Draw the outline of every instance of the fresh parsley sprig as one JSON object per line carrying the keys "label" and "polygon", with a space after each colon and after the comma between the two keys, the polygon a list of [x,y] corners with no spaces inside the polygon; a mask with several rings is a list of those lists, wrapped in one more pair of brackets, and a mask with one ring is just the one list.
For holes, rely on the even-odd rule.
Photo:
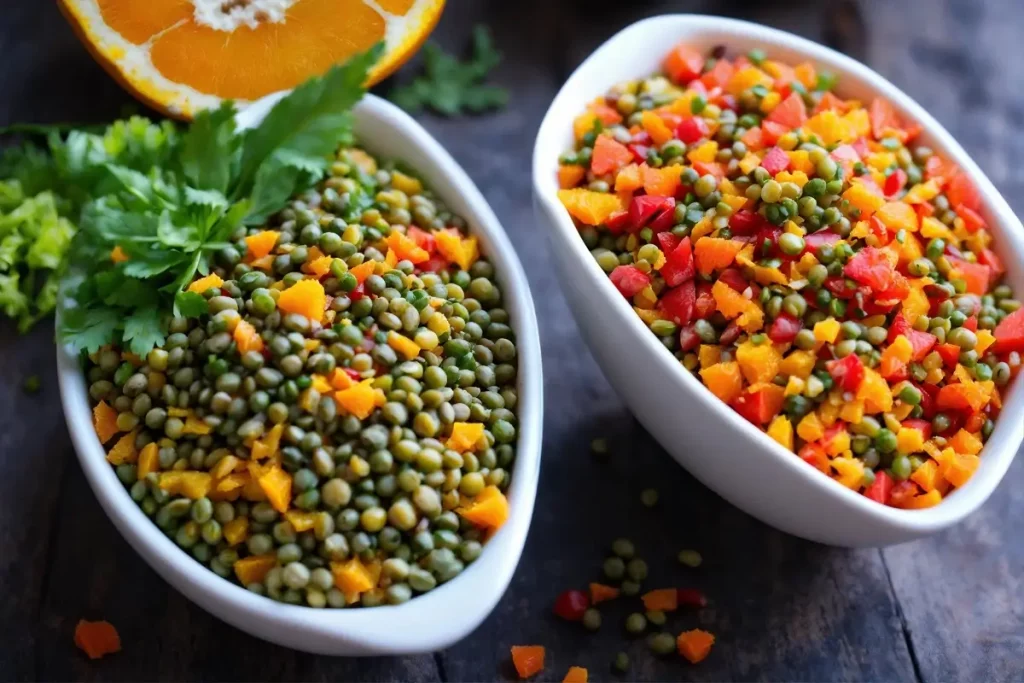
{"label": "fresh parsley sprig", "polygon": [[[258,225],[285,206],[289,198],[315,184],[327,170],[330,155],[351,136],[351,109],[362,97],[368,72],[380,57],[384,46],[379,45],[320,76],[309,80],[278,102],[258,127],[244,132],[236,129],[232,102],[200,114],[186,131],[155,153],[137,155],[147,163],[126,163],[112,158],[99,136],[77,131],[70,134],[64,146],[69,177],[79,186],[88,188],[74,244],[69,303],[62,312],[60,341],[90,353],[107,344],[116,344],[142,356],[164,341],[171,315],[194,317],[206,312],[206,300],[186,288],[197,274],[207,275],[213,255],[228,245],[232,235],[244,225]],[[128,258],[115,262],[110,255],[116,247]]]}
{"label": "fresh parsley sprig", "polygon": [[445,116],[455,116],[466,112],[479,113],[504,107],[508,100],[508,93],[505,89],[483,83],[491,70],[501,62],[502,56],[495,48],[489,31],[486,26],[478,25],[474,29],[472,39],[472,56],[464,62],[449,54],[433,43],[426,44],[423,49],[423,75],[414,79],[409,85],[397,87],[390,93],[389,98],[404,109],[413,113],[421,111],[425,107]]}

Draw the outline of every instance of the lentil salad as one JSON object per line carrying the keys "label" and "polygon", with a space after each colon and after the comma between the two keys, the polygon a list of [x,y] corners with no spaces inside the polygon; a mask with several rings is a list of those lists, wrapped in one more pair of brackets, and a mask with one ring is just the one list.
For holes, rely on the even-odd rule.
{"label": "lentil salad", "polygon": [[903,508],[929,507],[970,478],[1000,410],[1002,391],[1019,370],[1024,314],[1002,279],[1003,267],[992,246],[978,194],[968,176],[917,140],[920,129],[881,99],[862,104],[835,95],[835,78],[809,63],[788,66],[757,50],[735,58],[722,46],[707,54],[681,43],[664,60],[662,73],[614,86],[574,120],[575,147],[560,158],[559,195],[600,267],[661,342],[719,398],[801,458],[846,486],[877,501]]}
{"label": "lentil salad", "polygon": [[397,604],[453,578],[480,555],[484,541],[509,515],[504,493],[515,456],[517,348],[493,269],[463,225],[418,179],[355,148],[341,149],[326,181],[295,200],[263,227],[238,230],[214,261],[211,274],[193,281],[187,290],[203,295],[208,311],[197,318],[174,317],[167,340],[142,359],[108,346],[91,356],[86,368],[98,436],[110,449],[108,458],[133,498],[167,535],[216,573],[274,599],[316,607]]}

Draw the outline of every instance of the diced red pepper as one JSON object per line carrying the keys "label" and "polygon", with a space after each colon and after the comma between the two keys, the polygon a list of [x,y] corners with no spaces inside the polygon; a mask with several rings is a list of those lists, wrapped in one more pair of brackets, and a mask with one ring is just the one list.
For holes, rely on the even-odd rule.
{"label": "diced red pepper", "polygon": [[802,321],[786,313],[781,313],[773,322],[767,333],[769,338],[776,343],[788,343],[794,341],[798,333],[803,327]]}
{"label": "diced red pepper", "polygon": [[674,204],[665,208],[649,223],[648,227],[656,234],[668,231],[675,225],[675,209]]}
{"label": "diced red pepper", "polygon": [[702,608],[707,606],[708,601],[705,595],[700,591],[696,589],[686,588],[677,589],[677,602],[680,607]]}
{"label": "diced red pepper", "polygon": [[650,284],[650,276],[642,271],[634,265],[620,265],[615,268],[609,276],[612,283],[624,297],[629,298],[634,296]]}
{"label": "diced red pepper", "polygon": [[816,253],[819,248],[826,245],[832,246],[841,239],[839,235],[829,230],[823,230],[808,235],[804,238],[805,246],[804,253]]}
{"label": "diced red pepper", "polygon": [[701,76],[701,81],[710,88],[716,88],[714,87],[724,88],[727,84],[735,71],[735,67],[728,60],[720,59],[715,64],[710,71]]}
{"label": "diced red pepper", "polygon": [[[675,287],[695,277],[696,272],[691,241],[688,236],[679,242],[675,249],[665,254],[666,261],[662,268],[659,272],[669,287]],[[669,235],[672,233],[660,233]]]}
{"label": "diced red pepper", "polygon": [[630,215],[628,211],[617,211],[610,216],[606,221],[605,226],[614,234],[620,234],[628,228],[630,223]]}
{"label": "diced red pepper", "polygon": [[591,170],[598,175],[605,175],[633,161],[633,155],[627,147],[608,135],[603,135],[598,136],[593,148],[593,153],[591,159]]}
{"label": "diced red pepper", "polygon": [[964,221],[966,230],[970,233],[975,233],[986,227],[986,223],[983,217],[976,211],[963,205],[959,205],[955,207],[956,211]]}
{"label": "diced red pepper", "polygon": [[789,168],[790,160],[787,154],[783,150],[776,146],[771,149],[764,157],[761,162],[761,166],[773,176],[776,174]]}
{"label": "diced red pepper", "polygon": [[890,476],[884,471],[879,471],[875,473],[875,479],[872,484],[864,490],[863,495],[868,498],[884,505],[889,503],[894,482]]}
{"label": "diced red pepper", "polygon": [[736,268],[727,268],[721,272],[718,279],[728,285],[737,292],[743,292],[750,286],[750,282],[745,278],[740,270]]}
{"label": "diced red pepper", "polygon": [[664,292],[658,301],[657,309],[679,325],[687,325],[692,321],[696,296],[694,281],[690,280],[678,286]]}
{"label": "diced red pepper", "polygon": [[899,335],[904,335],[913,347],[912,360],[917,361],[921,360],[930,352],[937,342],[935,335],[914,329],[900,311],[896,316],[890,326],[887,340],[891,345]]}
{"label": "diced red pepper", "polygon": [[886,178],[883,190],[887,197],[891,197],[901,191],[906,184],[908,179],[907,175],[902,169],[898,168]]}
{"label": "diced red pepper", "polygon": [[1020,352],[1024,351],[1024,307],[1006,316],[998,325],[994,331],[996,340],[992,347],[994,353],[1001,354],[1015,351]]}
{"label": "diced red pepper", "polygon": [[970,414],[964,423],[964,430],[968,432],[975,433],[980,432],[987,418],[983,411],[978,411]]}
{"label": "diced red pepper", "polygon": [[844,274],[848,277],[867,286],[880,295],[891,290],[897,282],[896,278],[898,274],[884,251],[873,247],[864,247],[850,258],[844,268]]}
{"label": "diced red pepper", "polygon": [[871,152],[865,137],[861,137],[854,141],[851,145],[854,151],[858,154],[860,159],[866,158]]}
{"label": "diced red pepper", "polygon": [[723,346],[728,346],[735,342],[739,337],[742,331],[737,322],[734,320],[727,325],[725,330],[719,335],[719,343]]}
{"label": "diced red pepper", "polygon": [[636,232],[647,226],[650,221],[658,214],[668,209],[674,210],[675,204],[675,199],[671,197],[666,197],[646,195],[639,195],[632,198],[629,209],[629,216],[628,231]]}
{"label": "diced red pepper", "polygon": [[935,411],[935,404],[939,389],[936,385],[912,383],[921,392],[921,400],[919,405],[922,410],[922,416],[929,420],[934,417]]}
{"label": "diced red pepper", "polygon": [[988,266],[995,277],[1001,276],[1005,272],[1005,268],[999,256],[993,251],[985,247],[978,256],[978,262]]}
{"label": "diced red pepper", "polygon": [[933,155],[926,160],[925,169],[925,176],[927,180],[936,179],[941,187],[946,185],[959,171],[953,162],[945,160],[938,155]]}
{"label": "diced red pepper", "polygon": [[794,92],[787,97],[779,104],[775,107],[767,118],[767,121],[785,126],[789,130],[798,128],[806,122],[807,118],[807,110],[802,96],[798,93]]}
{"label": "diced red pepper", "polygon": [[922,433],[924,439],[926,440],[930,438],[932,431],[932,424],[929,420],[912,418],[908,418],[901,423],[901,426],[912,429],[916,429]]}
{"label": "diced red pepper", "polygon": [[721,163],[715,162],[706,162],[698,161],[692,164],[695,171],[697,171],[700,176],[711,175],[720,180],[725,177],[725,170]]}
{"label": "diced red pepper", "polygon": [[978,326],[978,320],[976,315],[971,315],[963,323],[962,327],[969,330],[973,332],[977,332]]}
{"label": "diced red pepper", "polygon": [[852,299],[857,292],[857,288],[855,284],[851,284],[847,279],[839,277],[828,277],[824,284],[825,288],[835,297],[846,300]]}
{"label": "diced red pepper", "polygon": [[784,125],[776,122],[766,120],[761,124],[762,136],[761,134],[762,143],[766,146],[770,145],[774,146],[782,136],[791,130]]}
{"label": "diced red pepper", "polygon": [[919,494],[919,489],[916,484],[908,480],[892,484],[890,492],[889,498],[886,504],[895,507],[904,507],[908,500]]}
{"label": "diced red pepper", "polygon": [[663,65],[665,72],[673,82],[679,85],[686,85],[691,81],[701,76],[705,62],[705,57],[700,51],[682,42],[674,48],[664,60]]}
{"label": "diced red pepper", "polygon": [[699,346],[701,341],[699,336],[695,330],[695,325],[691,323],[682,327],[679,332],[680,348],[684,353],[695,349]]}
{"label": "diced red pepper", "polygon": [[705,119],[697,116],[691,116],[683,119],[678,126],[676,130],[676,136],[683,142],[689,145],[702,139],[706,139],[710,137],[710,129]]}
{"label": "diced red pepper", "polygon": [[700,282],[697,286],[694,314],[695,319],[708,319],[714,314],[717,309],[717,304],[712,293],[712,284],[707,282]]}
{"label": "diced red pepper", "polygon": [[954,207],[962,206],[972,211],[977,212],[981,210],[981,200],[980,195],[973,183],[965,172],[960,172],[951,178],[946,188],[945,193],[950,205]]}
{"label": "diced red pepper", "polygon": [[570,621],[578,621],[582,620],[584,614],[591,604],[588,596],[585,592],[578,590],[567,590],[559,594],[554,604],[554,611],[556,615],[565,620]]}
{"label": "diced red pepper", "polygon": [[634,161],[637,163],[646,163],[650,147],[649,145],[635,142],[628,145],[627,146],[633,156]]}
{"label": "diced red pepper", "polygon": [[766,425],[780,412],[784,398],[781,391],[773,391],[763,389],[756,391],[747,390],[731,402],[731,406],[734,410],[754,425],[760,427]]}
{"label": "diced red pepper", "polygon": [[954,368],[958,362],[961,351],[960,347],[956,345],[947,343],[943,343],[935,345],[935,350],[941,357],[945,366],[950,368]]}
{"label": "diced red pepper", "polygon": [[877,239],[879,244],[883,246],[889,244],[893,238],[885,224],[876,216],[872,216],[868,222],[869,229],[871,233]]}
{"label": "diced red pepper", "polygon": [[826,367],[834,382],[842,391],[855,392],[859,387],[864,377],[864,367],[860,358],[855,354],[850,354],[841,359],[829,361]]}
{"label": "diced red pepper", "polygon": [[828,472],[830,468],[829,459],[824,449],[819,445],[815,443],[807,443],[799,450],[798,455],[801,459],[822,472]]}
{"label": "diced red pepper", "polygon": [[734,213],[729,219],[729,226],[735,236],[740,236],[751,235],[755,233],[763,226],[765,221],[758,213],[748,209],[743,209]]}
{"label": "diced red pepper", "polygon": [[987,292],[992,278],[991,269],[986,265],[979,263],[972,263],[965,260],[955,259],[951,259],[955,268],[966,283],[966,291],[972,294],[983,295]]}
{"label": "diced red pepper", "polygon": [[681,238],[671,232],[661,232],[654,235],[659,247],[659,248],[666,256],[672,252],[681,242]]}
{"label": "diced red pepper", "polygon": [[902,131],[902,126],[900,120],[893,106],[888,100],[881,97],[876,97],[872,100],[869,110],[869,118],[871,125],[872,133],[875,138],[880,140],[892,131]]}
{"label": "diced red pepper", "polygon": [[406,234],[416,245],[432,254],[436,251],[435,239],[431,233],[423,230],[415,226],[408,226]]}

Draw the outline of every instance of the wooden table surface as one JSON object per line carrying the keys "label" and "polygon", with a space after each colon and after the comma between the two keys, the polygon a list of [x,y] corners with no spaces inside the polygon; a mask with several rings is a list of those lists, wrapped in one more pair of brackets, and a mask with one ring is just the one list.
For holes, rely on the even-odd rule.
{"label": "wooden table surface", "polygon": [[[868,63],[916,98],[957,136],[1018,211],[1024,210],[1024,136],[1017,131],[1024,122],[1024,7],[1019,0],[699,1],[522,0],[508,3],[452,0],[434,38],[451,49],[462,48],[476,22],[489,24],[506,59],[493,78],[513,94],[507,110],[480,118],[422,121],[474,177],[509,232],[531,280],[541,326],[547,387],[543,469],[532,531],[515,579],[497,609],[473,635],[442,653],[402,658],[346,659],[311,656],[264,643],[218,621],[173,591],[126,544],[103,514],[79,469],[61,417],[50,324],[20,339],[9,328],[0,332],[0,639],[0,680],[179,680],[486,681],[512,678],[508,646],[540,643],[548,647],[548,664],[539,680],[560,680],[570,665],[589,666],[593,680],[618,679],[607,669],[614,652],[624,648],[635,662],[627,680],[1000,681],[1024,678],[1024,492],[1024,459],[1018,459],[986,507],[957,528],[922,541],[882,550],[834,550],[774,531],[727,504],[690,477],[637,425],[580,344],[579,333],[556,286],[547,244],[532,216],[529,174],[533,138],[547,105],[566,76],[598,43],[637,18],[670,11],[722,13],[780,27],[832,45]],[[120,115],[130,100],[88,57],[50,1],[8,0],[0,17],[0,125],[18,121],[107,121]],[[677,657],[656,661],[641,642],[624,639],[619,610],[605,610],[605,627],[595,635],[554,619],[549,608],[558,591],[595,579],[610,538],[630,535],[651,564],[652,585],[682,582],[707,591],[713,605],[699,613],[674,616],[674,631],[701,626],[718,634],[711,658],[694,668]],[[97,662],[88,662],[72,643],[72,627],[82,617],[110,619],[122,632],[124,652]],[[608,464],[595,464],[588,455],[591,438],[609,435],[615,450]],[[702,551],[704,567],[684,574],[672,558],[684,546]],[[652,511],[640,506],[639,491],[652,485],[661,491],[661,504]],[[27,397],[20,388],[25,376],[38,373],[43,379],[41,393]]]}

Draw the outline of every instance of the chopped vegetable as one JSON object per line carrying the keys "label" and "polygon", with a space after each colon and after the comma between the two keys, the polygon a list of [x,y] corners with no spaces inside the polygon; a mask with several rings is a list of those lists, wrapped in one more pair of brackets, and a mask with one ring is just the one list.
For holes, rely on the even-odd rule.
{"label": "chopped vegetable", "polygon": [[526,646],[511,646],[511,652],[512,660],[520,679],[526,679],[532,677],[544,669],[545,649],[543,646],[528,645]]}
{"label": "chopped vegetable", "polygon": [[706,631],[699,629],[694,629],[680,633],[676,641],[679,653],[691,663],[696,664],[702,661],[708,656],[715,641],[715,636]]}
{"label": "chopped vegetable", "polygon": [[[709,54],[685,42],[675,46],[662,63],[664,73],[620,83],[589,104],[573,123],[574,148],[560,156],[559,196],[602,270],[664,347],[713,394],[774,441],[838,483],[883,504],[910,509],[927,507],[969,481],[987,438],[999,416],[1002,393],[1020,371],[1024,345],[1024,309],[1003,280],[1005,267],[993,249],[983,200],[970,176],[917,140],[921,128],[880,97],[863,103],[842,97],[834,76],[823,77],[813,63],[786,64],[758,51],[746,56],[732,55],[727,46]],[[958,460],[936,457],[951,442]]]}
{"label": "chopped vegetable", "polygon": [[74,636],[75,645],[85,652],[90,659],[98,659],[108,654],[118,653],[121,649],[121,643],[119,635],[114,626],[105,621],[99,621],[93,622],[80,619],[76,626]]}

